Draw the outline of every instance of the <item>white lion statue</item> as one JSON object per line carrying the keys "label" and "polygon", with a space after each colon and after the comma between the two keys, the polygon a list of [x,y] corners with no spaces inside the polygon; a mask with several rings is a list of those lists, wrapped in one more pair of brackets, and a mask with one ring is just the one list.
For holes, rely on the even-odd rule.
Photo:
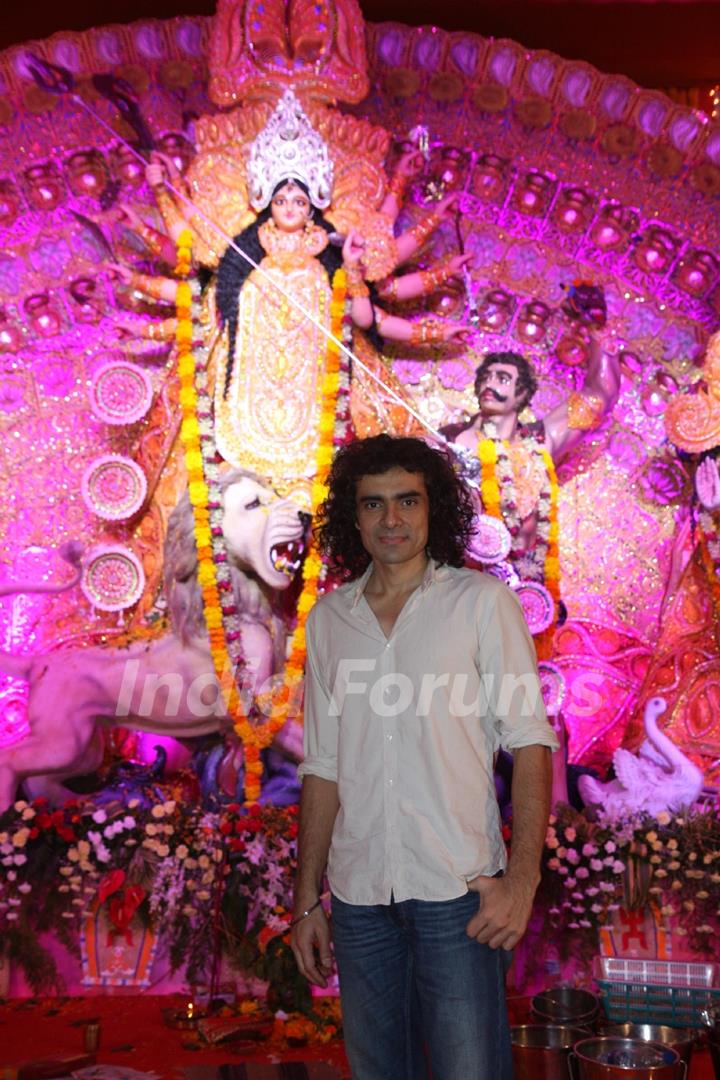
{"label": "white lion statue", "polygon": [[[171,515],[165,547],[165,587],[173,631],[154,641],[131,643],[127,648],[97,647],[60,649],[46,654],[23,657],[0,652],[0,672],[29,682],[28,717],[30,734],[18,743],[0,750],[0,812],[12,804],[18,784],[25,780],[32,794],[42,793],[59,802],[68,795],[62,781],[96,770],[104,753],[103,729],[115,726],[175,737],[197,736],[226,729],[228,723],[213,666],[204,621],[191,507],[186,493]],[[301,562],[308,519],[289,500],[283,500],[251,474],[237,469],[226,472],[222,481],[224,515],[222,525],[229,558],[235,602],[241,617],[241,639],[246,675],[253,679],[251,689],[260,687],[284,661],[285,626],[273,608],[273,594],[288,587]],[[24,582],[2,587],[0,593],[60,590]],[[286,732],[280,742],[293,753],[298,745],[297,731]],[[77,549],[70,549],[64,556],[77,564]],[[32,779],[42,777],[41,787]]]}

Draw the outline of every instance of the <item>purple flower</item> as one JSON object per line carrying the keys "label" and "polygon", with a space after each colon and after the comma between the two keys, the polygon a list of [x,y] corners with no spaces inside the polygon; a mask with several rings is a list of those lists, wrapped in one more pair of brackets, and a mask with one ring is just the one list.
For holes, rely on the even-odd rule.
{"label": "purple flower", "polygon": [[667,505],[676,501],[682,493],[685,483],[685,475],[679,465],[666,459],[658,458],[648,462],[642,472],[640,479],[640,487],[645,498],[660,505]]}

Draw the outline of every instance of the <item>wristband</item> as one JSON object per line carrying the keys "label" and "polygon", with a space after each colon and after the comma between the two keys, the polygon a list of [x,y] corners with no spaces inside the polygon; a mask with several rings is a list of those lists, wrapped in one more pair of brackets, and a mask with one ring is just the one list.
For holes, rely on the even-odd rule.
{"label": "wristband", "polygon": [[305,910],[298,916],[289,923],[289,927],[293,927],[305,919],[322,904],[322,898],[319,898],[312,906]]}

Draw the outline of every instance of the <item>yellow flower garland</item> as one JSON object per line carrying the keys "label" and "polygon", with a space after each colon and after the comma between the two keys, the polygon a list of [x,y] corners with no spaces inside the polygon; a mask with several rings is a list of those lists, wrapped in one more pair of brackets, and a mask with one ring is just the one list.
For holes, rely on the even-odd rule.
{"label": "yellow flower garland", "polygon": [[[543,572],[545,586],[557,605],[560,598],[560,582],[558,504],[559,488],[555,466],[551,456],[545,447],[541,446],[539,450],[548,478],[550,490],[549,530]],[[491,438],[481,438],[478,443],[478,456],[481,468],[480,477],[480,492],[484,512],[490,516],[502,521],[501,494],[496,468],[498,459],[496,441]],[[534,640],[539,658],[543,659],[550,656],[554,623]]]}
{"label": "yellow flower garland", "polygon": [[[188,488],[194,516],[194,529],[198,561],[198,579],[202,593],[212,661],[233,727],[243,744],[245,760],[245,805],[252,805],[260,798],[262,770],[261,750],[269,745],[287,720],[303,678],[305,659],[305,625],[308,614],[316,599],[322,564],[312,542],[303,566],[303,589],[298,602],[296,627],[292,639],[283,686],[272,695],[272,712],[266,723],[251,721],[245,714],[228,650],[211,539],[209,509],[210,492],[204,474],[197,409],[198,402],[195,384],[196,366],[193,354],[192,293],[186,278],[190,271],[192,234],[184,229],[177,241],[176,275],[180,278],[176,295],[177,328],[176,341],[182,415],[181,434],[189,483]],[[340,350],[333,340],[328,343],[326,368],[321,389],[322,401],[316,464],[316,476],[312,488],[313,512],[327,495],[326,481],[332,459],[334,426],[340,377]],[[341,269],[334,276],[330,311],[332,333],[337,339],[341,336],[347,288],[345,271]]]}

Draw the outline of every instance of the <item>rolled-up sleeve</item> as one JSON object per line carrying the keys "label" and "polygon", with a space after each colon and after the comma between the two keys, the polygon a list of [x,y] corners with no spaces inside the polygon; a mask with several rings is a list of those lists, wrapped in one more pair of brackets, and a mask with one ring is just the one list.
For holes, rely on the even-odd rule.
{"label": "rolled-up sleeve", "polygon": [[298,776],[314,775],[337,783],[338,731],[338,715],[332,715],[331,698],[320,671],[316,637],[317,631],[316,622],[311,611],[306,628],[306,664],[304,702],[304,758],[298,769]]}
{"label": "rolled-up sleeve", "polygon": [[504,587],[497,590],[493,604],[488,605],[483,622],[479,627],[478,666],[484,688],[488,723],[494,725],[496,744],[509,751],[532,745],[545,745],[556,751],[560,743],[548,722],[542,696],[534,645],[519,602],[510,590]]}

